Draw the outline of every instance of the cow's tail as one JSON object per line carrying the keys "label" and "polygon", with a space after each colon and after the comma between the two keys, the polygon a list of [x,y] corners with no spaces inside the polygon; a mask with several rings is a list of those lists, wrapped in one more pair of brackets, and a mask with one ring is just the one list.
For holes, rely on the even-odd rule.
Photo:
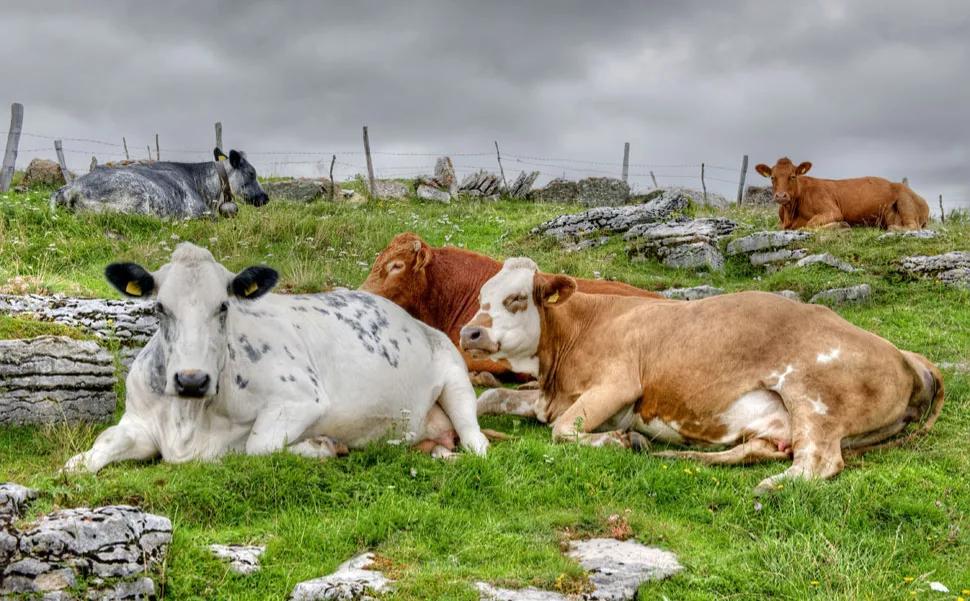
{"label": "cow's tail", "polygon": [[[898,447],[910,443],[917,438],[929,433],[942,412],[945,398],[944,384],[939,370],[923,357],[914,353],[904,353],[908,363],[912,366],[920,384],[916,389],[910,400],[910,406],[925,412],[925,418],[922,424],[905,435],[890,438],[877,442],[857,447],[850,447],[844,450],[845,456],[851,456],[874,450],[880,450]],[[928,404],[923,400],[928,396],[932,398]],[[929,380],[925,379],[924,374],[929,375]]]}

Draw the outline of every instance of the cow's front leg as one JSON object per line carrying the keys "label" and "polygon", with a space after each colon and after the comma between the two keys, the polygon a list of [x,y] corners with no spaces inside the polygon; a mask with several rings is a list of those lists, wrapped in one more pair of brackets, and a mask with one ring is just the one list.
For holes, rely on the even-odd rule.
{"label": "cow's front leg", "polygon": [[599,386],[584,392],[553,424],[553,439],[557,442],[573,441],[592,446],[617,445],[628,448],[632,446],[629,433],[620,431],[594,432],[604,423],[625,408],[636,402],[640,395],[640,391],[628,391],[616,386]]}
{"label": "cow's front leg", "polygon": [[314,459],[324,459],[347,455],[350,452],[347,446],[327,436],[316,436],[288,446],[288,451],[301,456]]}
{"label": "cow's front leg", "polygon": [[504,388],[495,388],[484,392],[477,400],[477,415],[514,415],[524,417],[534,418],[543,423],[547,422],[546,410],[547,404],[540,390],[515,390]]}
{"label": "cow's front leg", "polygon": [[90,450],[76,455],[67,461],[64,467],[64,471],[71,472],[81,472],[85,471],[96,473],[105,466],[111,463],[126,460],[145,460],[153,458],[159,455],[159,449],[148,432],[127,416],[123,416],[118,425],[107,428],[96,439]]}
{"label": "cow's front leg", "polygon": [[257,417],[247,440],[245,450],[247,455],[260,455],[269,454],[284,448],[293,449],[300,454],[306,454],[308,447],[299,445],[303,440],[304,435],[320,418],[319,412],[310,410],[305,404],[289,403],[285,403],[266,407]]}
{"label": "cow's front leg", "polygon": [[831,229],[844,227],[843,222],[844,219],[841,213],[837,211],[833,211],[816,215],[809,220],[806,224],[805,228],[824,229]]}

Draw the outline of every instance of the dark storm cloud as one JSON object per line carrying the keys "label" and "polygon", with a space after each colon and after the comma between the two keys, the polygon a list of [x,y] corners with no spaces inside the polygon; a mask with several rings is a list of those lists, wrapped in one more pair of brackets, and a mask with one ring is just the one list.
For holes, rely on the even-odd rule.
{"label": "dark storm cloud", "polygon": [[[124,134],[139,153],[157,130],[168,158],[202,159],[212,140],[212,121],[223,120],[228,144],[249,150],[258,166],[282,172],[313,172],[315,165],[281,164],[258,151],[359,151],[361,124],[370,124],[375,149],[400,152],[487,152],[496,138],[509,154],[618,162],[624,141],[631,141],[634,183],[644,187],[652,168],[664,183],[693,185],[696,169],[655,166],[701,163],[734,167],[746,152],[754,162],[770,162],[783,154],[814,162],[816,175],[836,177],[870,174],[899,179],[905,175],[926,197],[970,198],[970,76],[970,4],[953,2],[824,2],[783,5],[776,2],[607,2],[207,3],[17,3],[4,7],[0,45],[10,59],[0,62],[5,102],[20,100],[26,105],[25,131],[117,141]],[[617,167],[535,160],[546,177],[612,171]],[[431,158],[381,156],[378,167],[431,166]],[[494,166],[491,157],[455,157],[458,167]],[[733,194],[731,183],[713,181],[712,188]],[[360,156],[344,155],[341,162],[360,166]],[[78,152],[68,159],[82,166],[88,157]],[[713,170],[710,175],[730,180],[737,174]],[[534,166],[515,163],[510,156],[509,171]],[[49,142],[25,138],[24,147]],[[278,159],[299,162],[301,154]]]}

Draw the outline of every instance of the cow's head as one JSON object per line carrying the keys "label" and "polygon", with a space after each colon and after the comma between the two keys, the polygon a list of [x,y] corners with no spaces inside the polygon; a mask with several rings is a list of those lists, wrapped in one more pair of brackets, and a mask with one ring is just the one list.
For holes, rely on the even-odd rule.
{"label": "cow's head", "polygon": [[775,202],[779,204],[788,204],[799,197],[799,176],[803,175],[809,171],[812,165],[810,162],[802,162],[796,167],[789,158],[783,157],[778,160],[773,168],[763,164],[758,164],[755,168],[757,172],[763,176],[771,179]]}
{"label": "cow's head", "polygon": [[427,287],[427,277],[426,268],[432,258],[432,248],[414,233],[403,233],[394,237],[388,245],[379,255],[361,289],[387,298],[411,313],[416,310]]}
{"label": "cow's head", "polygon": [[228,346],[227,321],[230,317],[230,306],[236,302],[249,303],[259,298],[274,286],[278,278],[277,271],[265,266],[249,267],[234,275],[216,261],[208,250],[183,242],[176,248],[169,263],[152,273],[133,263],[117,263],[109,265],[105,271],[106,279],[128,297],[153,298],[159,321],[157,348],[152,368],[155,379],[153,383],[156,393],[189,397],[212,397],[216,392],[220,374],[225,366]]}
{"label": "cow's head", "polygon": [[214,151],[215,160],[227,163],[227,173],[231,192],[234,196],[251,205],[259,207],[269,202],[269,197],[261,187],[258,181],[255,169],[248,161],[243,152],[231,149],[227,158],[220,148],[216,147]]}
{"label": "cow's head", "polygon": [[492,360],[507,359],[515,370],[537,376],[536,358],[541,335],[542,313],[562,304],[576,291],[575,279],[562,275],[539,274],[537,265],[529,258],[511,258],[506,260],[501,270],[483,285],[480,294],[480,310],[473,320],[463,327],[460,334],[461,349],[474,353],[488,355]]}

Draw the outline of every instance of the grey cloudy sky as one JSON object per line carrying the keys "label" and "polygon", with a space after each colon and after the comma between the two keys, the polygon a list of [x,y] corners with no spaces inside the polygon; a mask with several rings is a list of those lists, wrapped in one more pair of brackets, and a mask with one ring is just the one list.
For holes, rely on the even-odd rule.
{"label": "grey cloudy sky", "polygon": [[[263,174],[315,174],[327,171],[330,152],[337,152],[341,175],[362,169],[360,125],[369,124],[379,173],[390,176],[431,170],[433,158],[389,153],[452,153],[458,169],[495,168],[492,140],[500,141],[509,171],[539,169],[544,177],[618,174],[624,141],[631,142],[632,184],[647,188],[651,169],[662,183],[699,186],[697,164],[707,162],[710,188],[733,196],[741,155],[750,154],[752,165],[785,156],[814,162],[813,175],[824,177],[878,175],[897,180],[905,176],[921,195],[970,205],[970,4],[964,0],[772,2],[570,2],[264,2],[52,3],[3,0],[0,24],[0,102],[25,104],[25,131],[37,135],[101,140],[116,144],[126,135],[133,153],[142,158],[158,131],[165,159],[204,160],[212,145],[214,120],[224,122],[226,145],[244,149]],[[121,148],[67,140],[69,164],[86,167],[93,149],[103,161]],[[24,136],[22,149],[50,148],[47,138]],[[750,170],[749,181],[764,181]]]}

